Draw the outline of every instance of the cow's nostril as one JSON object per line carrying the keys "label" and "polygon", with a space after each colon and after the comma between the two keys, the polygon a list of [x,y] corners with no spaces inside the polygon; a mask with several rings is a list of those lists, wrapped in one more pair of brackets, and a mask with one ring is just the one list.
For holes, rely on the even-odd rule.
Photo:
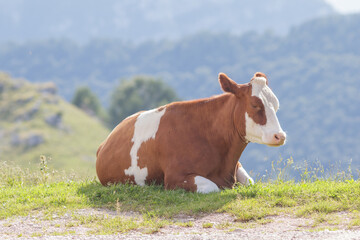
{"label": "cow's nostril", "polygon": [[275,134],[274,135],[274,141],[275,141],[280,144],[284,143],[285,141],[286,135],[283,133],[277,133]]}
{"label": "cow's nostril", "polygon": [[277,143],[275,144],[277,144],[281,145],[285,143],[286,136],[285,133],[279,132],[281,133],[277,133],[272,136],[274,136],[273,141]]}

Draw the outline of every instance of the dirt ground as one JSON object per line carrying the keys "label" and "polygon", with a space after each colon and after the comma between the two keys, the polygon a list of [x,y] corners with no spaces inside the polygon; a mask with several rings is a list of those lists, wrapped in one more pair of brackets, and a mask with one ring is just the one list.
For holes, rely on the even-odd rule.
{"label": "dirt ground", "polygon": [[[244,239],[257,240],[264,239],[268,240],[306,239],[342,239],[360,239],[360,227],[354,227],[349,230],[346,213],[339,213],[342,217],[343,221],[335,225],[326,224],[313,224],[314,220],[305,218],[296,218],[284,215],[268,217],[259,223],[237,223],[234,217],[227,214],[217,214],[210,214],[197,217],[183,216],[179,216],[174,220],[178,222],[193,222],[192,226],[185,227],[175,224],[160,228],[157,232],[149,234],[145,234],[138,230],[128,232],[124,234],[110,235],[90,235],[87,233],[91,230],[83,225],[71,226],[65,225],[72,220],[72,214],[67,214],[60,216],[52,216],[52,220],[47,220],[38,215],[22,217],[18,217],[0,220],[0,239],[85,239],[158,239],[162,240],[169,239],[183,239],[187,240],[214,239],[222,239],[226,240],[237,239]],[[111,211],[104,209],[86,209],[75,212],[77,214],[116,215],[116,211]],[[136,213],[120,213],[125,217],[135,217]]]}

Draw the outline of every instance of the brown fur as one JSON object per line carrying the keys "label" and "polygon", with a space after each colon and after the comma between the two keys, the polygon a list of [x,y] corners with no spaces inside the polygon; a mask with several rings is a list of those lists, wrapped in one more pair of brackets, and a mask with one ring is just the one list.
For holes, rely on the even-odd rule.
{"label": "brown fur", "polygon": [[[112,132],[104,142],[100,145],[97,156],[96,167],[97,174],[100,181],[104,186],[109,183],[124,182],[130,182],[134,183],[134,178],[120,173],[121,169],[123,169],[122,172],[126,169],[130,167],[131,162],[130,155],[131,146],[132,146],[131,140],[133,136],[134,130],[134,124],[136,120],[137,115],[126,119],[119,124]],[[129,154],[124,154],[127,152]]]}
{"label": "brown fur", "polygon": [[[261,104],[251,96],[251,84],[237,84],[221,72],[219,76],[219,81],[222,88],[226,93],[212,97],[198,100],[172,103],[165,106],[165,113],[162,117],[155,139],[151,139],[143,143],[138,151],[138,164],[140,168],[147,167],[148,171],[146,183],[163,183],[166,189],[183,188],[190,191],[196,191],[194,176],[202,176],[212,181],[220,188],[231,188],[236,180],[236,170],[242,165],[237,161],[247,145],[245,138],[245,110],[249,113],[256,123],[266,124],[266,117],[261,112]],[[131,140],[134,133],[134,125],[139,114],[126,119],[117,126],[109,137],[99,148],[97,155],[96,169],[100,182],[104,185],[109,183],[128,182],[134,183],[134,178],[124,174],[124,170],[130,167],[130,150],[133,144]]]}

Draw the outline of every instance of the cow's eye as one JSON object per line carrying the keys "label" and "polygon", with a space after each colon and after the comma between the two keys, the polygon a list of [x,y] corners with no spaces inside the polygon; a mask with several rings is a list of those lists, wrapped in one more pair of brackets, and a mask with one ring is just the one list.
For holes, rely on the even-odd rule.
{"label": "cow's eye", "polygon": [[252,108],[256,110],[260,110],[262,108],[260,106],[252,104],[252,106],[251,104]]}

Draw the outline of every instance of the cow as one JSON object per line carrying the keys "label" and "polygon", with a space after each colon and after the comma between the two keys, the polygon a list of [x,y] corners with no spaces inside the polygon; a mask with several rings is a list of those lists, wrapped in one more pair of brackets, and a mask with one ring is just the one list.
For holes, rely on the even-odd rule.
{"label": "cow", "polygon": [[238,161],[249,141],[270,146],[282,146],[286,140],[286,134],[280,126],[276,113],[279,108],[279,101],[268,85],[268,80],[265,74],[258,72],[251,78],[250,83],[238,84],[223,73],[220,73],[218,78],[223,94],[203,99],[175,102],[160,107],[152,110],[140,112],[128,117],[118,124],[100,146],[97,152],[96,171],[101,184],[106,185],[114,183],[130,183],[142,186],[146,184],[163,184],[166,189],[174,189],[181,188],[189,191],[201,193],[215,192],[225,188],[232,188],[236,182],[246,185],[253,184],[253,180]]}

